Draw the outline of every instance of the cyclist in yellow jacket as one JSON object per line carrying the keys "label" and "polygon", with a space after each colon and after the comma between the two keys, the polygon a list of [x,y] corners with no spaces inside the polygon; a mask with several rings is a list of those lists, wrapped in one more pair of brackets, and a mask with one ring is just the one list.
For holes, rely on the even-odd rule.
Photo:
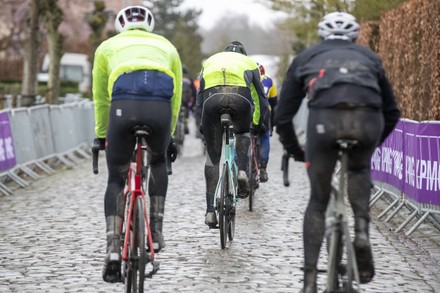
{"label": "cyclist in yellow jacket", "polygon": [[248,166],[249,159],[248,154],[250,146],[250,138],[249,134],[251,122],[257,127],[264,128],[263,119],[266,106],[261,106],[267,103],[260,78],[259,68],[256,62],[247,56],[244,46],[240,42],[234,41],[227,46],[224,51],[213,55],[204,62],[200,75],[200,86],[197,96],[197,104],[202,108],[201,125],[201,130],[204,136],[207,150],[207,158],[205,166],[206,196],[207,208],[205,218],[205,224],[212,228],[218,224],[213,206],[213,200],[219,173],[219,165],[222,148],[222,132],[220,119],[221,113],[230,113],[236,137],[236,145],[238,169],[238,197],[244,198],[249,195]]}
{"label": "cyclist in yellow jacket", "polygon": [[97,137],[94,143],[105,149],[108,169],[108,183],[104,199],[107,237],[107,250],[103,271],[103,279],[107,282],[117,282],[121,280],[120,272],[121,260],[120,244],[121,226],[124,209],[122,194],[135,144],[133,133],[133,125],[147,125],[151,130],[152,136],[147,138],[147,149],[149,153],[150,177],[148,194],[150,195],[150,219],[154,248],[157,252],[165,246],[162,233],[165,199],[168,183],[166,160],[167,150],[172,161],[176,159],[177,151],[172,138],[181,104],[182,65],[176,48],[164,37],[151,33],[154,27],[154,19],[152,14],[147,8],[140,6],[128,6],[119,12],[115,21],[115,28],[120,33],[103,42],[96,50],[93,71],[93,95],[95,111],[95,129]]}

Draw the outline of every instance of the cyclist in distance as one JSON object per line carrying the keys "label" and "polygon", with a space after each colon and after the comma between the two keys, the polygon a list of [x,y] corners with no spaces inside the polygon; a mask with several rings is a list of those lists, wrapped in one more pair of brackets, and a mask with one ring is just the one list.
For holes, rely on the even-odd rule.
{"label": "cyclist in distance", "polygon": [[265,106],[266,100],[260,78],[259,69],[257,63],[247,56],[244,46],[238,40],[227,45],[224,51],[213,55],[204,62],[200,75],[200,85],[197,97],[197,104],[202,108],[201,119],[201,131],[204,136],[207,150],[207,157],[205,165],[206,197],[207,208],[204,223],[211,227],[216,226],[217,221],[213,205],[214,195],[219,175],[219,165],[222,148],[222,129],[220,119],[222,113],[229,113],[233,124],[233,130],[236,135],[236,145],[238,172],[238,197],[245,198],[249,195],[248,165],[249,161],[250,139],[249,134],[251,123],[261,129],[265,127],[262,120],[265,114]]}
{"label": "cyclist in distance", "polygon": [[172,162],[177,157],[177,150],[172,138],[181,104],[182,65],[176,48],[165,38],[152,32],[155,23],[153,15],[147,8],[140,6],[128,6],[119,12],[115,20],[115,28],[119,33],[100,44],[95,53],[93,72],[93,93],[95,112],[95,130],[97,137],[94,144],[99,143],[100,149],[105,150],[108,170],[108,179],[104,202],[105,210],[107,238],[107,250],[103,270],[103,281],[114,283],[121,280],[120,272],[121,260],[120,242],[121,226],[124,213],[123,191],[135,145],[133,125],[146,125],[151,131],[151,135],[146,138],[151,173],[148,188],[150,199],[150,223],[155,252],[166,246],[162,234],[165,200],[168,184],[166,161],[167,152]]}
{"label": "cyclist in distance", "polygon": [[308,94],[309,113],[307,131],[307,140],[305,153],[307,161],[306,165],[311,187],[311,196],[305,212],[303,225],[304,257],[304,285],[303,292],[316,292],[317,264],[325,230],[325,213],[330,196],[332,175],[338,156],[336,139],[351,139],[360,142],[348,152],[348,193],[351,206],[353,210],[355,235],[354,246],[359,269],[361,283],[371,282],[375,272],[372,252],[369,237],[369,206],[370,192],[372,185],[370,173],[370,159],[375,148],[382,143],[394,128],[400,116],[400,112],[390,83],[386,76],[380,57],[367,47],[355,44],[359,31],[359,25],[352,15],[342,12],[334,12],[324,16],[318,25],[318,31],[321,41],[297,55],[288,69],[281,91],[275,119],[280,139],[286,150],[296,158],[301,156],[293,126],[292,119],[299,108],[303,98]]}
{"label": "cyclist in distance", "polygon": [[266,97],[268,99],[269,107],[268,111],[266,113],[265,121],[265,125],[269,126],[265,132],[260,134],[261,135],[260,144],[259,164],[260,178],[260,182],[267,182],[268,180],[267,165],[269,160],[270,146],[270,137],[272,134],[274,119],[274,110],[278,100],[277,96],[277,92],[275,84],[272,78],[267,74],[263,65],[259,64],[261,79]]}
{"label": "cyclist in distance", "polygon": [[189,73],[188,70],[184,64],[183,66],[182,89],[182,105],[184,109],[185,113],[184,129],[185,133],[185,134],[189,134],[188,120],[189,118],[190,111],[192,111],[195,104],[195,99],[197,91],[194,85],[194,82]]}

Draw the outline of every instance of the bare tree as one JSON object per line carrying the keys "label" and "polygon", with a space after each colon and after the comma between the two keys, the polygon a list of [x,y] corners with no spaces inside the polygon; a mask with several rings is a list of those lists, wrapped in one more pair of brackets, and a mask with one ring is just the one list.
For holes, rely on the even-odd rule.
{"label": "bare tree", "polygon": [[60,72],[60,62],[63,52],[63,46],[64,36],[57,30],[63,19],[63,13],[57,4],[58,0],[39,0],[40,5],[41,5],[43,21],[47,30],[47,38],[49,57],[50,58],[48,86],[47,101],[49,104],[53,104],[57,103],[60,90],[60,81],[59,76]]}
{"label": "bare tree", "polygon": [[40,8],[37,1],[29,1],[29,12],[26,21],[28,33],[27,32],[28,37],[24,43],[23,58],[24,59],[23,72],[22,88],[23,106],[30,106],[34,103],[37,92],[37,84],[38,62],[39,34],[38,35],[39,28]]}

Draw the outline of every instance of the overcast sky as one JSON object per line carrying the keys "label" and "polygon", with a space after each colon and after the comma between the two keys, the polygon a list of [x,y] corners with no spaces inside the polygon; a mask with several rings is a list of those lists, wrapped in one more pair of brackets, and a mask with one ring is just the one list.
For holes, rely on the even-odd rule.
{"label": "overcast sky", "polygon": [[[251,0],[184,0],[182,8],[193,8],[202,9],[203,11],[199,18],[199,26],[204,29],[211,29],[217,22],[217,21],[227,14],[244,14],[249,17],[251,24],[259,24],[263,27],[272,27],[274,20],[278,19],[283,16],[281,12],[275,12],[268,8],[259,1]],[[270,3],[270,1],[266,1],[264,2]]]}

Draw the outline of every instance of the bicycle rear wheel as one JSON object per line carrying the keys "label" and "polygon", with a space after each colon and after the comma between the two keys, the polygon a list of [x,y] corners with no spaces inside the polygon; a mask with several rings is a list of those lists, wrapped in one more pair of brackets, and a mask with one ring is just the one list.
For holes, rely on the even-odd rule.
{"label": "bicycle rear wheel", "polygon": [[337,292],[339,285],[339,265],[341,260],[342,240],[341,228],[340,223],[335,223],[333,227],[332,226],[332,231],[328,239],[329,243],[328,252],[327,277],[327,281],[326,292]]}
{"label": "bicycle rear wheel", "polygon": [[148,159],[148,154],[146,150],[147,149],[143,150],[142,151],[142,159],[141,178],[141,184],[144,194],[147,194],[148,192],[148,174],[149,170]]}
{"label": "bicycle rear wheel", "polygon": [[248,200],[248,207],[249,211],[252,211],[253,209],[253,198],[255,193],[255,189],[256,181],[254,153],[254,149],[252,147],[251,156],[249,160],[249,188],[250,190]]}
{"label": "bicycle rear wheel", "polygon": [[219,223],[220,237],[221,249],[225,249],[228,235],[229,226],[229,222],[227,218],[228,216],[228,209],[227,205],[229,189],[229,177],[228,166],[226,162],[223,166],[222,175],[222,180],[220,188],[220,202],[218,206],[219,212]]}
{"label": "bicycle rear wheel", "polygon": [[133,212],[133,220],[130,232],[128,247],[129,250],[127,264],[127,276],[125,284],[125,292],[130,293],[143,293],[144,291],[145,268],[146,262],[145,229],[144,206],[144,202],[142,197],[138,197],[135,204]]}
{"label": "bicycle rear wheel", "polygon": [[229,241],[232,241],[234,239],[235,233],[235,207],[234,202],[233,195],[230,191],[228,194],[227,207],[228,214],[227,212],[228,224],[228,237]]}
{"label": "bicycle rear wheel", "polygon": [[[346,248],[346,256],[347,260],[346,269],[346,278],[343,285],[344,289],[344,292],[350,293],[353,292],[360,292],[359,283],[360,285],[359,275],[353,245],[351,242],[350,235],[349,227],[347,222],[341,223],[341,227],[343,231],[345,248]],[[357,285],[357,289],[354,288],[355,280]]]}

